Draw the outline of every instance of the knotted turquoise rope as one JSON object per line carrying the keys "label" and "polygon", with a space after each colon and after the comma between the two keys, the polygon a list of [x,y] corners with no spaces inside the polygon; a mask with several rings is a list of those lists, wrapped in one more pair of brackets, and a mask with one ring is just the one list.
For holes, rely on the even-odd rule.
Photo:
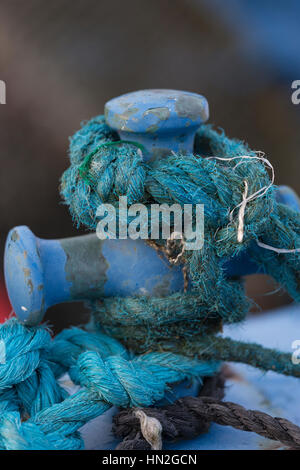
{"label": "knotted turquoise rope", "polygon": [[[0,448],[9,450],[78,449],[83,448],[83,443],[78,430],[90,420],[102,414],[113,405],[125,407],[132,406],[149,406],[160,400],[168,389],[168,385],[190,377],[197,377],[201,382],[201,376],[213,375],[218,370],[219,364],[214,361],[201,361],[170,353],[151,353],[134,357],[116,340],[99,332],[92,333],[76,328],[63,331],[52,340],[49,331],[44,327],[26,327],[13,318],[0,327],[0,336],[2,355],[0,366]],[[61,387],[57,379],[68,371],[73,381],[81,386],[79,391],[70,397]]]}
{"label": "knotted turquoise rope", "polygon": [[[219,363],[211,359],[217,357],[225,360],[242,362],[289,375],[300,376],[300,367],[291,363],[289,355],[266,349],[258,345],[239,343],[228,338],[216,337],[212,342],[209,337],[196,341],[179,340],[177,346],[182,342],[187,357],[169,352],[159,353],[150,353],[137,356],[133,356],[116,340],[99,332],[90,332],[75,328],[63,331],[52,340],[49,331],[44,327],[26,327],[13,318],[0,326],[1,355],[0,372],[0,450],[55,450],[59,449],[74,450],[83,448],[83,443],[79,431],[82,426],[92,419],[104,413],[113,405],[124,407],[133,406],[148,407],[160,400],[168,389],[168,384],[179,382],[186,378],[195,377],[200,381],[202,376],[214,375],[219,370]],[[75,394],[70,396],[62,389],[58,379],[68,372],[73,381],[82,387]],[[174,344],[170,343],[162,345],[165,350],[174,350]],[[197,355],[201,360],[194,359]]]}
{"label": "knotted turquoise rope", "polygon": [[[205,212],[205,241],[203,249],[185,252],[185,262],[191,286],[188,292],[158,298],[141,297],[101,299],[90,304],[94,317],[94,324],[116,338],[135,351],[140,352],[159,347],[164,340],[197,337],[213,335],[220,330],[221,323],[241,322],[249,310],[250,303],[245,294],[243,280],[227,278],[224,271],[224,262],[247,249],[250,257],[256,261],[262,272],[268,273],[285,288],[296,301],[300,301],[300,252],[295,252],[279,254],[259,247],[256,242],[290,250],[300,247],[300,215],[276,200],[276,187],[270,185],[270,178],[264,164],[257,158],[242,158],[243,156],[256,157],[255,153],[245,144],[203,125],[196,135],[194,154],[190,155],[171,154],[148,164],[143,163],[140,149],[127,142],[120,142],[118,136],[105,123],[103,116],[99,116],[86,123],[70,140],[70,158],[71,164],[62,177],[61,193],[77,225],[84,225],[94,231],[98,221],[96,213],[99,204],[108,202],[118,207],[118,196],[127,196],[129,204],[142,203],[149,207],[151,203],[204,204]],[[269,188],[262,195],[247,203],[244,216],[243,242],[238,241],[238,210],[233,210],[241,203],[246,181],[248,186],[248,194],[252,195],[263,188]],[[164,240],[158,240],[158,244],[163,245]],[[233,209],[232,219],[228,216]]]}

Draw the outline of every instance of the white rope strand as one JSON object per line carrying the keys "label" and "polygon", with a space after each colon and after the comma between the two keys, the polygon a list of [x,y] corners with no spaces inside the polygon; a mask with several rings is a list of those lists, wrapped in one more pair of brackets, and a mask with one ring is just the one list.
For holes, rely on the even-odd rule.
{"label": "white rope strand", "polygon": [[[243,195],[242,202],[237,205],[229,212],[229,218],[231,223],[233,219],[233,214],[235,210],[239,208],[239,212],[238,217],[239,221],[238,228],[237,239],[240,244],[243,240],[244,232],[244,220],[245,210],[247,203],[266,194],[267,191],[273,186],[275,179],[275,174],[274,167],[267,158],[265,158],[264,153],[258,150],[254,156],[247,155],[237,156],[238,157],[225,158],[212,156],[206,158],[210,159],[214,159],[224,161],[241,160],[234,168],[246,162],[242,160],[256,159],[259,160],[265,164],[271,171],[271,180],[270,184],[263,187],[247,197],[248,187],[248,183],[246,180],[244,181],[245,189]],[[263,248],[268,250],[273,251],[279,254],[286,254],[300,252],[300,248],[290,249],[281,248],[277,248],[256,240],[257,245]]]}
{"label": "white rope strand", "polygon": [[240,243],[242,243],[244,235],[244,220],[245,210],[247,202],[248,184],[246,180],[244,181],[245,189],[245,190],[243,194],[243,199],[242,203],[240,207],[238,219],[239,219],[238,229],[237,236],[237,241]]}

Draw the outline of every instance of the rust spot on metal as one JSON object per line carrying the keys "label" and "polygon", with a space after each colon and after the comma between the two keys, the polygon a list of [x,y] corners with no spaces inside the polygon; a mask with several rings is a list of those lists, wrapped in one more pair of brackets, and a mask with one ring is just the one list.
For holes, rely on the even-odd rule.
{"label": "rust spot on metal", "polygon": [[163,121],[167,120],[170,116],[170,112],[169,108],[165,107],[157,107],[155,108],[151,108],[146,111],[143,113],[143,117],[148,116],[146,115],[152,114],[156,117],[157,117],[159,121]]}

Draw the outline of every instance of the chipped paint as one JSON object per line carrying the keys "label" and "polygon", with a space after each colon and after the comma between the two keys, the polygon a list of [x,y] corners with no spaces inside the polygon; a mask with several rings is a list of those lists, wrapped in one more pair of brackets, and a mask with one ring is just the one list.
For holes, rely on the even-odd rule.
{"label": "chipped paint", "polygon": [[[114,127],[121,129],[123,131],[127,131],[131,133],[132,129],[128,123],[129,120],[138,112],[138,108],[134,107],[134,106],[129,104],[123,112],[124,113],[115,113],[112,119],[111,125]],[[107,117],[108,110],[105,107],[105,117]]]}
{"label": "chipped paint", "polygon": [[76,299],[99,298],[103,296],[105,282],[107,278],[106,273],[108,266],[102,252],[102,242],[95,234],[59,240],[66,255],[65,272],[66,278],[70,283],[70,293],[72,299]]}
{"label": "chipped paint", "polygon": [[[25,226],[11,230],[10,241],[6,250],[6,260],[5,275],[9,285],[9,294],[13,301],[14,307],[18,316],[32,323],[40,321],[45,311],[50,306],[64,301],[100,298],[104,295],[135,295],[140,288],[156,295],[163,295],[183,289],[183,277],[181,269],[166,267],[160,258],[144,243],[116,240],[116,247],[113,239],[102,243],[95,234],[71,239],[57,240],[40,240]],[[117,131],[121,139],[140,143],[144,148],[142,158],[146,161],[150,159],[162,158],[171,152],[192,153],[195,133],[208,116],[208,106],[204,97],[192,93],[173,90],[145,90],[138,92],[130,93],[114,99],[105,104],[105,119],[108,126]],[[23,304],[28,308],[27,317],[20,308]],[[128,280],[121,289],[123,280]],[[22,286],[20,290],[18,283]]]}
{"label": "chipped paint", "polygon": [[[105,104],[105,118],[108,125],[119,133],[120,139],[129,140],[140,143],[144,147],[143,158],[146,161],[161,157],[172,152],[193,153],[194,137],[200,125],[208,119],[208,105],[206,99],[202,96],[194,93],[172,90],[143,90],[124,95],[113,99]],[[159,153],[159,148],[168,150]]]}
{"label": "chipped paint", "polygon": [[23,271],[26,283],[29,288],[29,294],[31,295],[33,292],[34,287],[33,284],[31,277],[30,279],[31,274],[31,270],[29,268],[23,267]]}
{"label": "chipped paint", "polygon": [[177,113],[179,117],[188,118],[193,121],[197,120],[200,116],[204,123],[208,118],[208,109],[206,104],[206,100],[204,101],[203,97],[195,95],[181,94],[176,100],[175,108]]}
{"label": "chipped paint", "polygon": [[146,111],[143,113],[143,117],[145,117],[148,115],[152,114],[156,117],[157,117],[159,121],[164,121],[170,118],[170,112],[169,108],[165,107],[156,107],[154,108],[150,108]]}
{"label": "chipped paint", "polygon": [[14,243],[15,242],[19,240],[19,235],[16,230],[14,230],[11,235],[11,239]]}

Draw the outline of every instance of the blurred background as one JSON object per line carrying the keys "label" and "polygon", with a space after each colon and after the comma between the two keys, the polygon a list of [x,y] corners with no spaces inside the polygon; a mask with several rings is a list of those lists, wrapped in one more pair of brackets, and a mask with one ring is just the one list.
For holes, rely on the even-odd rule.
{"label": "blurred background", "polygon": [[[300,78],[300,54],[298,49],[300,42],[300,2],[295,0],[111,0],[25,0],[0,0],[0,79],[7,83],[7,105],[0,105],[0,170],[1,186],[0,209],[0,259],[8,230],[15,225],[27,224],[37,236],[48,238],[58,238],[77,234],[67,210],[61,202],[58,190],[59,178],[68,165],[68,139],[80,126],[81,121],[102,113],[105,101],[129,91],[147,88],[171,88],[193,91],[205,95],[210,105],[210,122],[222,127],[229,136],[247,140],[253,149],[264,151],[275,167],[277,184],[288,184],[300,193],[299,169],[300,119],[300,107],[291,103],[291,82]],[[255,310],[272,308],[291,301],[284,292],[271,293],[275,287],[267,278],[255,277],[248,281],[248,291],[258,305]],[[83,322],[87,315],[81,305],[72,305],[53,307],[46,317],[51,323],[59,326]],[[2,286],[0,315],[6,316],[11,312]]]}

